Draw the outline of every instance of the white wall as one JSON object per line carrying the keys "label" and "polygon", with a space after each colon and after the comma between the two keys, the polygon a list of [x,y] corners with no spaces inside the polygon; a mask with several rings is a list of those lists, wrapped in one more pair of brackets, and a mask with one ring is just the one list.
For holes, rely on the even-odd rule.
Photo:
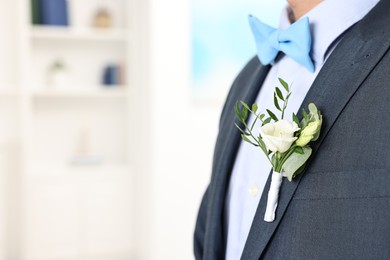
{"label": "white wall", "polygon": [[151,156],[152,160],[151,185],[145,189],[149,189],[152,195],[150,259],[193,259],[192,248],[192,236],[197,212],[201,198],[210,177],[211,167],[211,161],[221,106],[221,101],[202,103],[195,101],[191,95],[190,74],[190,9],[188,0],[172,0],[168,1],[152,0],[150,5],[151,47],[151,113],[152,135]]}

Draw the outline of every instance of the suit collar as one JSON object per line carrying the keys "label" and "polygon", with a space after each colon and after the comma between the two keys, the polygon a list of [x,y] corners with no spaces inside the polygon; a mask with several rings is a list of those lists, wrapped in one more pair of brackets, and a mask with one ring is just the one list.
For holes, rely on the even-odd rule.
{"label": "suit collar", "polygon": [[[390,22],[388,15],[390,8],[390,1],[381,1],[367,16],[346,34],[324,65],[313,84],[300,108],[306,108],[310,102],[314,102],[322,112],[323,116],[323,124],[320,138],[312,145],[313,151],[312,159],[313,158],[335,122],[349,101],[359,88],[384,55],[389,49],[390,41],[389,32],[385,30]],[[263,221],[266,204],[266,195],[262,196],[242,255],[242,259],[256,259],[260,258],[283,217],[286,210],[300,182],[301,178],[304,178],[305,173],[303,173],[290,183],[284,182],[281,188],[280,193],[279,202],[276,214],[276,220],[272,223],[267,223]],[[263,191],[268,191],[270,180],[269,179]],[[383,30],[374,30],[371,28],[383,28]],[[306,171],[310,171],[310,165],[307,166]]]}

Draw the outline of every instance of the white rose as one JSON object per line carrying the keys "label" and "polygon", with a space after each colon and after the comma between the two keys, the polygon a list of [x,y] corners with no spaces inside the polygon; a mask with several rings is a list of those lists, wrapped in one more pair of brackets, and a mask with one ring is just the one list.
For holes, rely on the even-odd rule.
{"label": "white rose", "polygon": [[298,126],[295,122],[291,122],[284,120],[280,120],[275,123],[269,123],[265,125],[260,128],[260,134],[264,142],[268,149],[275,153],[276,152],[284,153],[290,148],[292,144],[298,137],[294,137],[294,133],[299,130]]}

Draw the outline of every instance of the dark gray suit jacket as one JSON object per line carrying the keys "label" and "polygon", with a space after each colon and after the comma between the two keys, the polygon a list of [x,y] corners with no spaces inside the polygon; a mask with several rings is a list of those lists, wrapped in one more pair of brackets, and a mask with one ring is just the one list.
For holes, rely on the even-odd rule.
{"label": "dark gray suit jacket", "polygon": [[[276,220],[272,223],[263,222],[267,195],[262,195],[241,259],[390,259],[390,51],[390,0],[382,0],[371,12],[346,33],[323,67],[313,84],[302,105],[305,109],[310,102],[314,102],[322,112],[324,121],[320,138],[312,146],[314,153],[306,170],[291,183],[284,181],[281,188]],[[239,131],[235,127],[234,105],[237,100],[243,100],[250,104],[254,101],[270,67],[262,67],[254,57],[241,72],[233,84],[221,115],[220,128],[215,150],[211,180],[201,203],[194,236],[194,251],[196,259],[224,259],[226,235],[223,226],[225,197],[231,172],[240,141]],[[268,191],[269,179],[264,190]]]}

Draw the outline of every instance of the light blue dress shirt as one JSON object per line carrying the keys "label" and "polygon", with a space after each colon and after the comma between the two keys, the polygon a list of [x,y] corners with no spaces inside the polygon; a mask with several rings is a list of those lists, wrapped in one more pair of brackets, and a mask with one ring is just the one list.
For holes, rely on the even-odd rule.
{"label": "light blue dress shirt", "polygon": [[[273,101],[273,93],[275,86],[279,85],[277,78],[281,77],[288,83],[292,85],[292,92],[286,113],[286,119],[290,120],[289,116],[297,112],[312,84],[327,58],[339,41],[343,33],[354,24],[360,20],[380,1],[378,0],[325,0],[306,14],[310,21],[312,37],[312,47],[311,54],[315,67],[315,72],[311,73],[304,67],[287,56],[283,56],[275,61],[261,88],[256,101],[260,110],[265,111],[266,108],[274,108]],[[260,149],[245,142],[241,142],[232,173],[228,190],[225,210],[227,239],[226,260],[235,260],[240,259],[255,213],[267,179],[271,169],[270,164]],[[290,23],[289,18],[291,11],[287,6],[283,11],[280,24],[281,29],[288,27]],[[253,117],[249,120],[253,122]]]}

